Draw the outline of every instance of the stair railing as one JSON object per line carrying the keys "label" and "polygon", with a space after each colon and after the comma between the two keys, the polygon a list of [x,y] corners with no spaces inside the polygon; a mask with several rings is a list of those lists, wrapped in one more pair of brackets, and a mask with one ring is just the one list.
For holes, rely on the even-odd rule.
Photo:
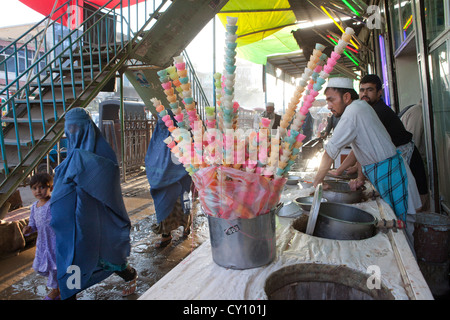
{"label": "stair railing", "polygon": [[[7,117],[11,117],[12,121],[0,131],[0,144],[5,176],[12,175],[17,168],[21,167],[39,143],[46,140],[49,133],[53,131],[69,109],[75,106],[87,105],[97,94],[92,93],[86,97],[84,96],[91,85],[100,78],[103,70],[115,64],[115,68],[111,69],[110,76],[114,76],[119,67],[116,61],[139,42],[139,34],[148,27],[156,15],[160,13],[168,1],[164,0],[159,1],[158,8],[153,0],[153,11],[147,19],[147,0],[144,1],[145,9],[144,21],[138,21],[140,16],[136,15],[136,29],[132,28],[131,17],[131,8],[127,8],[128,14],[128,20],[123,15],[125,9],[121,2],[111,8],[106,7],[115,0],[110,0],[103,6],[99,8],[78,27],[72,30],[64,27],[66,15],[64,8],[68,8],[70,0],[57,8],[54,12],[63,12],[58,16],[53,16],[52,21],[46,29],[52,31],[45,33],[39,29],[41,25],[48,17],[37,23],[34,27],[0,51],[7,58],[0,62],[0,70],[4,70],[6,84],[0,94],[6,96],[6,100],[0,107],[8,109]],[[55,121],[49,127],[42,118],[43,136],[36,139],[33,130],[30,104],[38,99],[42,111],[43,106],[47,101],[42,100],[45,93],[44,84],[50,84]],[[83,80],[81,93],[77,92],[74,76],[74,68],[79,67],[84,73],[84,54],[88,54],[90,63],[94,62],[94,55],[98,54],[100,72],[95,76],[92,66],[88,66],[87,72],[91,77],[91,82],[87,84]],[[13,129],[15,133],[19,163],[10,171],[5,147],[4,134]],[[18,117],[27,114],[31,147],[27,154],[22,154],[20,135],[18,129]],[[102,22],[107,25],[106,18],[113,18],[114,24],[114,34],[112,38],[106,33],[106,59],[101,59],[102,51],[100,45],[94,45],[94,37],[97,36],[97,44],[102,43],[100,37]],[[61,86],[61,92],[62,96],[60,102],[54,95],[55,86]],[[71,78],[69,82],[64,82],[63,71],[69,67]],[[37,52],[38,44],[41,38],[45,39],[43,52]],[[47,147],[47,152],[62,134],[61,129],[55,136],[53,143]],[[64,89],[71,89],[72,97],[70,101],[66,98]],[[57,103],[62,103],[64,111],[61,115],[57,113]],[[30,64],[29,56],[33,52],[39,57]],[[9,80],[8,73],[13,68],[14,79]],[[24,68],[18,61],[22,58],[26,59]],[[73,61],[79,57],[79,65]],[[126,30],[126,38],[122,30]],[[42,158],[47,153],[43,151]],[[23,51],[24,57],[20,56]],[[138,9],[136,5],[136,14]]]}
{"label": "stair railing", "polygon": [[183,50],[182,55],[184,58],[188,72],[189,78],[191,81],[192,87],[192,91],[194,98],[197,102],[197,107],[198,113],[201,119],[206,120],[205,107],[210,106],[208,99],[204,91],[200,81],[198,78],[194,68],[188,55],[186,50]]}

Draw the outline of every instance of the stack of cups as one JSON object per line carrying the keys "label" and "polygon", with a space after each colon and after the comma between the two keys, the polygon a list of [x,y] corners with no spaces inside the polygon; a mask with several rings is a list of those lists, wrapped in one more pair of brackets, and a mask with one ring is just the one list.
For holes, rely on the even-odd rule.
{"label": "stack of cups", "polygon": [[217,108],[215,112],[216,114],[216,118],[217,126],[221,132],[223,129],[223,119],[221,109],[220,107],[222,94],[222,86],[224,86],[224,83],[222,83],[222,74],[218,72],[214,74],[214,83],[216,99]]}
{"label": "stack of cups", "polygon": [[237,42],[236,44],[237,37],[236,33],[237,29],[237,18],[233,17],[227,17],[226,33],[225,40],[226,48],[225,46],[224,79],[223,94],[221,98],[221,113],[222,113],[224,129],[231,129],[236,126],[237,116],[237,109],[234,103],[234,89],[236,64],[236,52]]}
{"label": "stack of cups", "polygon": [[214,74],[214,81],[216,100],[219,102],[222,96],[222,84],[221,77],[222,77],[221,73],[218,72]]}
{"label": "stack of cups", "polygon": [[216,128],[216,114],[215,107],[207,107],[205,108],[206,114],[206,126],[209,130],[211,128]]}

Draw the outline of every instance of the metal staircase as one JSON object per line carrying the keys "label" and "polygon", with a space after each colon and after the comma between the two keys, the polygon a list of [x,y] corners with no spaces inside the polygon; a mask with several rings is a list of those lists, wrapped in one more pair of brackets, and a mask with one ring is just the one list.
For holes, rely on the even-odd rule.
{"label": "metal staircase", "polygon": [[[62,136],[64,132],[64,116],[67,111],[75,107],[85,107],[103,90],[111,91],[117,77],[123,75],[128,67],[137,63],[154,66],[154,72],[173,64],[172,57],[179,54],[198,32],[221,8],[227,1],[198,0],[194,2],[161,0],[143,1],[137,6],[129,7],[130,1],[109,0],[101,7],[90,6],[86,0],[83,9],[84,21],[74,29],[66,27],[68,21],[66,11],[72,0],[68,0],[53,12],[64,12],[59,16],[54,15],[43,20],[8,46],[0,50],[0,54],[9,53],[0,64],[0,70],[4,71],[6,85],[0,92],[7,100],[0,106],[4,112],[0,137],[0,207],[4,208],[8,198],[40,162]],[[171,27],[172,41],[179,42],[180,47],[171,47],[169,51],[159,50],[158,64],[154,64],[148,52],[165,44],[158,42],[152,42],[155,32],[169,32],[168,21],[184,19],[185,25],[178,28],[194,26],[191,36],[177,39],[177,27]],[[151,95],[164,98],[160,84],[151,87]],[[161,55],[165,55],[165,62],[161,62]],[[201,14],[204,19],[195,19]],[[131,17],[134,9],[136,18]],[[24,58],[25,64],[18,63]],[[140,55],[135,54],[139,49]]]}

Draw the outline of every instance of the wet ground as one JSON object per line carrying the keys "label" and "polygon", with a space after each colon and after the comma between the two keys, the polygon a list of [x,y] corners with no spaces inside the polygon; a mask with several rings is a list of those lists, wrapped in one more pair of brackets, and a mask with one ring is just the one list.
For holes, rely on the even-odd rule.
{"label": "wet ground", "polygon": [[[125,298],[120,297],[124,282],[121,278],[114,274],[103,281],[85,290],[77,295],[77,300],[120,300],[124,299],[135,300],[179,263],[209,237],[208,232],[207,217],[198,208],[194,202],[194,216],[191,234],[187,237],[182,236],[183,231],[182,227],[172,232],[173,239],[171,244],[164,248],[153,248],[154,243],[160,237],[151,231],[151,226],[156,222],[156,218],[147,180],[145,173],[139,173],[127,179],[127,182],[122,184],[122,190],[126,207],[132,223],[132,227],[130,236],[132,247],[129,263],[138,271],[138,286],[135,293]],[[34,247],[30,247],[21,252],[18,256],[0,260],[0,300],[41,300],[47,295],[46,278],[36,274],[31,267],[34,256]]]}

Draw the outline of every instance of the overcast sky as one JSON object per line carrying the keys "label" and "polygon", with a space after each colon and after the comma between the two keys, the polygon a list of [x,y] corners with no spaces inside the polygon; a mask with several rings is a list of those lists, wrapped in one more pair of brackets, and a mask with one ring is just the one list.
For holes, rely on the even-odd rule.
{"label": "overcast sky", "polygon": [[28,7],[18,0],[0,0],[0,27],[20,25],[37,22],[45,17],[32,9]]}

